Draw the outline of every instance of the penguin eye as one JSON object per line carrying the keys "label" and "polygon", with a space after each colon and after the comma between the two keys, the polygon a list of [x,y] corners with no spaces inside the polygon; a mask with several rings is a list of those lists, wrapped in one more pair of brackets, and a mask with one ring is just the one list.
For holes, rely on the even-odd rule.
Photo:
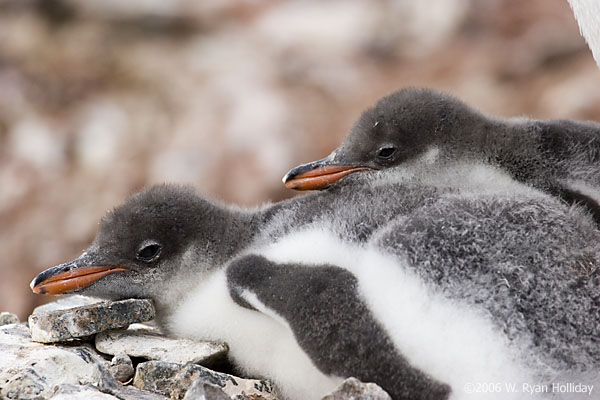
{"label": "penguin eye", "polygon": [[396,148],[392,147],[386,147],[378,150],[377,155],[378,158],[384,159],[388,159],[392,157],[396,152]]}
{"label": "penguin eye", "polygon": [[153,261],[155,259],[159,256],[162,248],[161,245],[155,242],[149,242],[143,244],[140,248],[137,253],[137,258],[142,261],[147,262]]}

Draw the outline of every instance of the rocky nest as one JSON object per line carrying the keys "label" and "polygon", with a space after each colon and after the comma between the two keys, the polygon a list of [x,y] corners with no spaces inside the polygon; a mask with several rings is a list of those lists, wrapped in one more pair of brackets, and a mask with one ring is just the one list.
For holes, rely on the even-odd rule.
{"label": "rocky nest", "polygon": [[[0,313],[0,399],[79,399],[102,400],[118,399],[125,400],[192,399],[219,400],[236,399],[277,400],[277,390],[268,380],[230,375],[235,369],[227,359],[228,345],[222,342],[196,341],[170,338],[164,335],[151,322],[156,312],[151,300],[137,299],[109,302],[78,296],[73,296],[36,308],[26,323],[20,322],[14,314]],[[390,400],[390,396],[377,385],[349,378],[334,392],[323,398],[329,400],[354,399]]]}

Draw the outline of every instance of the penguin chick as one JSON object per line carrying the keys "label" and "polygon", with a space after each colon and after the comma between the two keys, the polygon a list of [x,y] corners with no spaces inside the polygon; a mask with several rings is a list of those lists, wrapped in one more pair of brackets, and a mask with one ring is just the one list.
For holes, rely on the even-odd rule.
{"label": "penguin chick", "polygon": [[[165,332],[180,337],[228,341],[232,359],[245,373],[271,379],[287,399],[317,399],[333,390],[348,376],[381,381],[397,399],[446,400],[450,388],[407,364],[393,346],[353,289],[353,276],[333,268],[316,269],[307,274],[298,270],[292,278],[309,292],[281,293],[278,297],[286,299],[291,311],[303,313],[308,319],[304,322],[282,312],[282,319],[289,322],[292,330],[270,313],[250,305],[245,288],[252,288],[261,276],[274,272],[286,277],[293,268],[277,268],[268,264],[248,274],[249,259],[243,255],[289,232],[281,226],[301,226],[302,205],[317,207],[319,217],[308,216],[308,221],[320,217],[337,219],[330,209],[319,207],[318,198],[328,199],[333,195],[325,193],[267,206],[257,210],[247,210],[215,204],[197,195],[190,189],[164,185],[138,193],[103,218],[98,235],[88,249],[76,260],[43,271],[31,283],[32,291],[41,294],[77,293],[113,300],[129,298],[151,298],[156,306],[156,320]],[[295,334],[326,321],[327,316],[334,318],[337,312],[339,320],[332,320],[329,331],[334,335],[314,338],[330,342],[319,355],[307,348],[308,342],[299,343]],[[335,305],[333,309],[318,310],[313,301],[310,305],[301,303],[315,294],[303,281],[320,282],[318,290]],[[352,303],[351,313],[342,316],[338,312],[345,301]],[[340,349],[337,338],[346,337],[347,349]],[[346,193],[356,201],[363,198],[354,191]],[[348,331],[336,332],[335,326],[344,326]],[[404,382],[395,382],[392,377],[406,377]],[[366,347],[367,352],[344,351]],[[378,361],[382,363],[375,371],[369,371]],[[342,202],[352,201],[341,194]],[[275,289],[290,289],[282,284]],[[330,288],[327,282],[338,282]],[[325,200],[326,205],[337,203]],[[350,323],[357,318],[355,327]]]}
{"label": "penguin chick", "polygon": [[[600,123],[569,120],[537,120],[522,118],[502,118],[483,114],[450,95],[432,90],[411,88],[401,90],[381,99],[374,108],[365,110],[341,146],[324,159],[298,166],[287,173],[283,179],[288,188],[300,190],[321,189],[350,174],[361,171],[393,169],[414,174],[420,177],[455,170],[457,177],[443,184],[461,186],[462,174],[482,166],[486,166],[506,174],[515,180],[558,197],[570,204],[580,204],[590,212],[597,224],[600,224]],[[486,185],[495,185],[491,177]]]}

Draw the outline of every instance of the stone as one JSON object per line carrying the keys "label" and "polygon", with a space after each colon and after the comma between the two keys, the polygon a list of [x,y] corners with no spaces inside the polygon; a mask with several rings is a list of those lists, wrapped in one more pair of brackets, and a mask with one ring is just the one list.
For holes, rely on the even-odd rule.
{"label": "stone", "polygon": [[154,318],[155,310],[151,300],[143,299],[129,299],[115,302],[101,302],[72,308],[47,311],[36,309],[28,319],[32,340],[44,343],[62,342],[77,339],[82,339],[107,330],[127,327],[131,323],[148,321]]}
{"label": "stone", "polygon": [[149,391],[167,396],[170,396],[173,389],[173,379],[182,366],[181,364],[163,362],[161,361],[150,361],[148,362],[144,362],[137,365],[133,383],[135,387],[141,390]]}
{"label": "stone", "polygon": [[149,361],[138,364],[133,383],[135,387],[168,396],[174,399],[183,399],[190,386],[197,380],[217,386],[230,397],[239,396],[253,396],[265,400],[277,400],[275,390],[270,382],[262,380],[245,379],[214,371],[196,364],[189,364],[185,365],[160,361]]}
{"label": "stone", "polygon": [[114,378],[120,382],[125,383],[129,381],[133,378],[135,372],[131,358],[126,354],[117,354],[112,359],[109,367],[109,371]]}
{"label": "stone", "polygon": [[139,324],[135,324],[128,329],[104,332],[97,335],[95,339],[96,349],[101,352],[112,355],[123,353],[133,357],[139,357],[151,360],[157,360],[182,364],[189,363],[201,364],[209,368],[225,358],[229,350],[227,344],[219,342],[169,338],[162,335],[153,328]]}
{"label": "stone", "polygon": [[100,389],[90,385],[84,385],[63,384],[55,387],[54,395],[49,399],[54,400],[72,400],[70,399],[92,400],[168,400],[163,396],[154,393],[141,391],[133,387],[117,385],[115,386],[108,386]]}
{"label": "stone", "polygon": [[74,346],[48,346],[32,341],[27,326],[23,323],[0,326],[0,399],[18,399],[22,400],[48,398],[54,393],[54,387],[61,384],[82,385],[93,385],[99,387],[106,387],[117,384],[106,369],[106,361],[96,353],[90,345]]}
{"label": "stone", "polygon": [[0,312],[0,326],[11,324],[17,324],[20,322],[18,317],[14,314],[7,312]]}
{"label": "stone", "polygon": [[194,381],[185,394],[183,400],[231,400],[231,397],[226,394],[219,386],[211,384],[206,382],[201,379],[198,379]]}
{"label": "stone", "polygon": [[167,400],[168,398],[159,394],[140,390],[134,387],[130,386],[124,386],[120,384],[119,385],[106,388],[104,391],[111,394],[121,400]]}
{"label": "stone", "polygon": [[343,381],[341,385],[333,392],[323,397],[322,400],[347,400],[351,399],[356,400],[392,400],[388,393],[384,391],[381,387],[374,383],[364,383],[354,377],[350,377]]}
{"label": "stone", "polygon": [[42,305],[35,308],[34,312],[46,312],[58,310],[63,310],[81,306],[90,305],[98,303],[104,302],[105,300],[99,298],[87,296],[79,295],[70,295],[48,303]]}
{"label": "stone", "polygon": [[118,400],[118,397],[109,394],[103,393],[93,386],[89,385],[82,386],[84,385],[62,384],[64,385],[58,385],[56,390],[50,399],[53,400]]}

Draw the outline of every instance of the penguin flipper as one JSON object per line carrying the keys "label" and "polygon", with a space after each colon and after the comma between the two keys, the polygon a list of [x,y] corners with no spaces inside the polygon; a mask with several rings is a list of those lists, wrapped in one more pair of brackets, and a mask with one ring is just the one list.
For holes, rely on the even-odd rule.
{"label": "penguin flipper", "polygon": [[450,388],[410,365],[404,357],[397,351],[387,333],[373,316],[360,294],[356,277],[345,269],[331,265],[278,264],[258,255],[248,255],[237,260],[228,267],[227,276],[230,295],[240,306],[253,309],[284,320],[292,331],[297,342],[319,370],[328,375],[347,377],[353,376],[366,382],[375,382],[384,388],[395,399],[448,399]]}

